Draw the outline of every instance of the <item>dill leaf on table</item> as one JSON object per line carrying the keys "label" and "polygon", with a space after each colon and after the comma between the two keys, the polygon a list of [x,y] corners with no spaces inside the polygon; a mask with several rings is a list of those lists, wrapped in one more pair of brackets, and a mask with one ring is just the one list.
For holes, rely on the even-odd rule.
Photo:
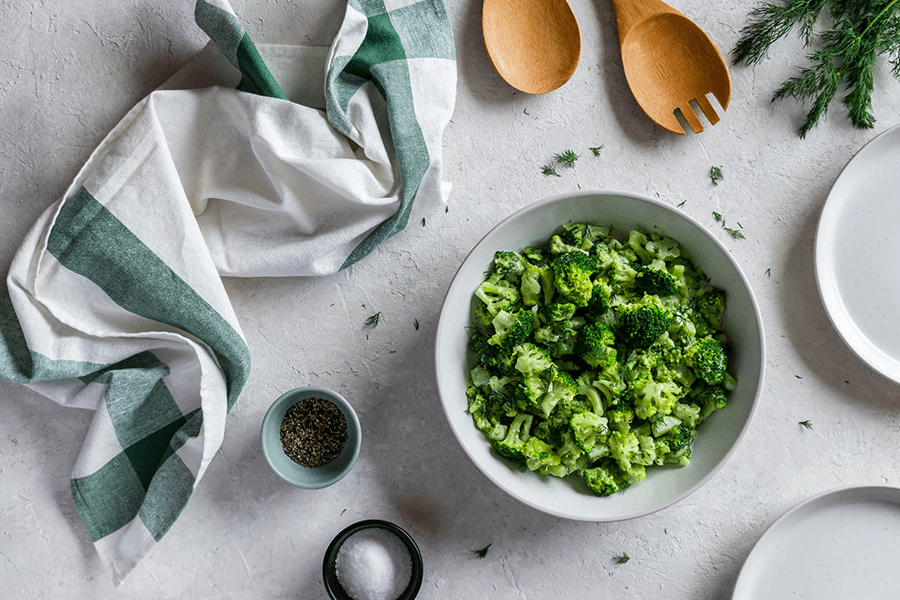
{"label": "dill leaf on table", "polygon": [[[900,0],[781,0],[779,4],[767,2],[756,7],[749,14],[750,22],[741,30],[739,39],[732,51],[733,64],[749,66],[760,63],[766,57],[771,46],[795,29],[811,51],[807,56],[808,64],[787,80],[775,92],[772,101],[791,98],[810,108],[799,130],[802,139],[825,115],[842,86],[847,92],[842,101],[852,125],[862,129],[872,128],[876,122],[871,106],[876,58],[881,55],[888,57],[893,75],[900,79]],[[816,31],[816,22],[824,23],[823,30]]]}

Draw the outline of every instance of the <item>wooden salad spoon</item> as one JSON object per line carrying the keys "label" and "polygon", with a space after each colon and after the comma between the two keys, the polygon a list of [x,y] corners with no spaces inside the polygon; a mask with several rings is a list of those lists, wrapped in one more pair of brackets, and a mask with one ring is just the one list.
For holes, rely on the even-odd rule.
{"label": "wooden salad spoon", "polygon": [[685,132],[674,111],[679,110],[694,133],[702,132],[704,128],[694,111],[692,100],[712,125],[720,120],[706,95],[712,93],[723,110],[727,109],[731,93],[731,81],[727,64],[720,51],[703,30],[678,11],[660,0],[611,0],[616,15],[623,67],[630,88],[637,102],[650,119],[664,129],[683,135]]}
{"label": "wooden salad spoon", "polygon": [[581,48],[580,29],[573,12],[567,0],[483,0],[482,17],[483,35],[488,55],[496,71],[513,87],[529,94],[543,94],[559,88],[573,76],[580,58]]}

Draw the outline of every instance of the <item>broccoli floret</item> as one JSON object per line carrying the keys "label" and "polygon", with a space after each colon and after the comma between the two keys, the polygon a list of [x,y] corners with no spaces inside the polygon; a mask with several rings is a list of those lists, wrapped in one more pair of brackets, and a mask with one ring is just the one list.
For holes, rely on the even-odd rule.
{"label": "broccoli floret", "polygon": [[683,388],[672,379],[672,373],[668,368],[666,362],[660,353],[652,350],[648,351],[634,352],[629,359],[627,366],[627,393],[633,401],[635,415],[641,419],[648,419],[658,414],[665,415],[670,413],[673,407],[684,394]]}
{"label": "broccoli floret", "polygon": [[525,459],[524,446],[530,436],[530,430],[533,420],[533,416],[525,413],[518,413],[509,426],[505,437],[501,440],[494,440],[493,445],[497,452],[506,457],[516,459]]}
{"label": "broccoli floret", "polygon": [[694,429],[686,424],[681,423],[663,436],[656,438],[656,451],[661,463],[677,463],[685,465],[689,462],[691,451],[691,445],[693,441],[695,433]]}
{"label": "broccoli floret", "polygon": [[599,318],[608,312],[610,307],[610,302],[603,285],[600,281],[595,280],[592,285],[592,290],[591,297],[585,308],[585,314],[595,319]]}
{"label": "broccoli floret", "polygon": [[609,427],[625,433],[630,430],[631,424],[634,420],[635,416],[634,409],[623,402],[620,402],[611,406],[606,410],[605,415],[608,420]]}
{"label": "broccoli floret", "polygon": [[516,389],[515,396],[518,408],[523,411],[530,411],[539,412],[539,403],[547,391],[547,384],[541,376],[537,375],[529,375],[524,377]]}
{"label": "broccoli floret", "polygon": [[695,312],[702,317],[702,321],[699,325],[705,325],[705,328],[698,328],[698,333],[713,333],[721,330],[723,326],[723,320],[725,309],[725,293],[718,289],[712,289],[705,293],[696,300]]}
{"label": "broccoli floret", "polygon": [[558,293],[569,302],[578,307],[584,307],[588,305],[593,289],[593,284],[590,277],[597,272],[599,265],[596,259],[579,250],[575,251],[559,255],[553,262],[554,284]]}
{"label": "broccoli floret", "polygon": [[576,310],[575,305],[570,303],[552,303],[547,305],[546,305],[542,313],[546,321],[550,322],[565,321],[569,321],[574,317]]}
{"label": "broccoli floret", "polygon": [[721,344],[712,337],[707,336],[696,340],[684,352],[684,360],[698,378],[709,384],[718,384],[724,381],[727,363],[727,357]]}
{"label": "broccoli floret", "polygon": [[675,278],[665,270],[644,266],[638,270],[635,279],[636,288],[645,293],[663,297],[674,295],[677,292],[678,284]]}
{"label": "broccoli floret", "polygon": [[551,375],[548,382],[547,391],[540,403],[540,408],[545,418],[549,416],[558,403],[565,401],[574,399],[578,391],[578,387],[571,375],[568,373],[559,369],[554,365],[550,371]]}
{"label": "broccoli floret", "polygon": [[516,252],[500,250],[496,252],[493,261],[493,272],[505,279],[517,280],[523,273],[526,266],[526,262],[523,256]]}
{"label": "broccoli floret", "polygon": [[601,227],[590,223],[574,223],[570,222],[562,226],[559,236],[562,241],[571,246],[579,248],[586,251],[590,251],[598,242],[602,242],[609,234],[609,228],[605,227]]}
{"label": "broccoli floret", "polygon": [[623,307],[618,313],[619,323],[619,332],[626,346],[639,349],[649,348],[675,321],[674,317],[661,303],[656,296],[646,296],[641,300]]}
{"label": "broccoli floret", "polygon": [[615,342],[615,337],[609,326],[602,322],[593,322],[586,325],[580,330],[577,338],[576,351],[579,357],[592,367],[601,371],[607,371],[615,368],[617,361],[617,352],[614,346]]}
{"label": "broccoli floret", "polygon": [[704,386],[691,396],[692,401],[701,407],[700,413],[699,422],[705,421],[711,414],[717,410],[724,408],[727,404],[727,398],[724,387],[717,385],[712,386]]}
{"label": "broccoli floret", "polygon": [[574,440],[577,446],[585,452],[590,452],[601,438],[607,434],[608,430],[607,419],[590,411],[584,411],[575,413],[570,419],[570,428]]}
{"label": "broccoli floret", "polygon": [[599,415],[603,415],[603,408],[601,395],[599,389],[593,385],[595,380],[595,374],[589,371],[585,371],[576,378],[576,383],[578,387],[578,397],[584,396],[589,404],[592,412]]}
{"label": "broccoli floret", "polygon": [[527,262],[521,277],[520,290],[522,301],[525,306],[534,306],[542,303],[545,304],[549,303],[555,293],[555,289],[553,277],[553,272],[550,266],[546,264],[537,265]]}
{"label": "broccoli floret", "polygon": [[544,372],[554,364],[548,350],[529,342],[526,342],[516,347],[515,352],[517,358],[515,364],[515,369],[523,374],[535,374]]}
{"label": "broccoli floret", "polygon": [[526,466],[529,470],[547,472],[560,466],[561,462],[560,458],[553,445],[538,437],[533,436],[528,439],[523,448],[522,451],[526,459]]}
{"label": "broccoli floret", "polygon": [[551,255],[561,255],[573,252],[586,253],[583,249],[575,245],[567,243],[561,235],[552,235],[549,241],[548,248]]}
{"label": "broccoli floret", "polygon": [[499,347],[501,351],[511,355],[515,347],[527,341],[532,332],[534,319],[533,314],[528,310],[521,310],[514,313],[502,311],[491,321],[496,332],[487,341],[491,344]]}
{"label": "broccoli floret", "polygon": [[644,479],[646,475],[645,465],[641,463],[643,454],[637,435],[633,432],[610,431],[608,442],[611,456],[615,461],[625,479],[632,482]]}
{"label": "broccoli floret", "polygon": [[487,370],[494,370],[499,368],[499,348],[495,345],[488,343],[489,337],[480,331],[476,329],[472,334],[469,341],[468,347],[476,356],[480,365]]}
{"label": "broccoli floret", "polygon": [[618,492],[620,488],[616,479],[610,469],[604,466],[599,466],[586,469],[582,472],[582,476],[589,489],[601,497],[609,496]]}
{"label": "broccoli floret", "polygon": [[489,314],[495,316],[502,311],[510,309],[520,300],[520,293],[517,285],[505,279],[497,273],[493,273],[484,281],[479,286],[475,292],[475,296],[479,298],[484,304]]}

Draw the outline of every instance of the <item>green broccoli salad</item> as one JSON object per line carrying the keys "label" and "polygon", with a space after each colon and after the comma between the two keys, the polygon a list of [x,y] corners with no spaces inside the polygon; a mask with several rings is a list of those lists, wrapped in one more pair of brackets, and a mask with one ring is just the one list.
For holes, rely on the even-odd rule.
{"label": "green broccoli salad", "polygon": [[467,388],[468,412],[498,453],[540,474],[561,477],[577,474],[592,492],[605,497],[646,478],[647,466],[688,465],[697,428],[716,410],[723,408],[737,381],[728,373],[723,326],[726,294],[712,285],[699,267],[683,257],[677,241],[656,233],[629,232],[626,239],[618,239],[609,228],[585,223],[567,223],[542,246],[497,252],[484,281],[478,286],[469,348],[475,359]]}

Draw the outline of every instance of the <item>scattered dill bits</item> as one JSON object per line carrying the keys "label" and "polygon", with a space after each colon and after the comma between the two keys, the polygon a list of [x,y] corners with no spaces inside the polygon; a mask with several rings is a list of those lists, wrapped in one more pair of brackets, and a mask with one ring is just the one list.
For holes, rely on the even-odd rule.
{"label": "scattered dill bits", "polygon": [[685,205],[686,201],[687,200],[684,200],[678,204],[677,207],[677,208],[681,208]]}
{"label": "scattered dill bits", "polygon": [[414,319],[414,326],[415,330],[419,330],[419,326],[420,327],[418,319]]}
{"label": "scattered dill bits", "polygon": [[630,556],[626,553],[623,552],[622,554],[614,557],[615,562],[618,564],[622,564],[626,563],[630,560]]}
{"label": "scattered dill bits", "polygon": [[380,311],[372,315],[366,319],[365,324],[374,328],[380,323],[381,317]]}
{"label": "scattered dill bits", "polygon": [[812,424],[810,420],[806,420],[798,422],[799,425],[809,430],[813,429],[812,428]]}
{"label": "scattered dill bits", "polygon": [[721,166],[712,166],[709,173],[712,185],[716,186],[724,179],[724,175]]}
{"label": "scattered dill bits", "polygon": [[492,544],[489,544],[483,548],[479,550],[473,550],[472,552],[476,554],[479,559],[483,559],[486,555],[489,549]]}
{"label": "scattered dill bits", "polygon": [[312,397],[301,400],[293,405],[286,411],[280,426],[280,437],[285,454],[295,462],[303,466],[313,468],[321,466],[333,460],[339,455],[347,440],[347,429],[346,420],[340,409],[327,399]]}
{"label": "scattered dill bits", "polygon": [[732,238],[737,239],[745,239],[745,235],[741,230],[727,227],[723,227],[726,232],[730,234]]}
{"label": "scattered dill bits", "polygon": [[724,219],[720,213],[713,211],[713,215],[716,222],[724,223]]}
{"label": "scattered dill bits", "polygon": [[[741,30],[739,39],[732,51],[733,64],[751,66],[759,63],[767,56],[770,46],[790,33],[795,27],[806,46],[814,48],[807,56],[807,66],[801,68],[775,91],[773,100],[791,98],[810,107],[798,133],[802,139],[822,119],[842,86],[847,92],[842,101],[854,128],[868,129],[874,126],[875,120],[872,110],[872,94],[876,78],[874,74],[876,59],[880,54],[890,57],[891,73],[900,79],[900,3],[896,0],[845,1],[841,0],[782,0],[777,4],[765,1],[749,13],[750,22]],[[814,26],[825,22],[828,28],[817,32]]]}
{"label": "scattered dill bits", "polygon": [[795,378],[800,379],[802,379],[802,377],[798,375],[795,374]]}
{"label": "scattered dill bits", "polygon": [[554,155],[554,160],[562,166],[566,168],[574,168],[575,164],[579,157],[573,150],[565,150],[564,152]]}
{"label": "scattered dill bits", "polygon": [[589,148],[595,157],[596,156],[600,156],[601,151],[604,147],[604,145],[602,145],[595,147],[591,147]]}
{"label": "scattered dill bits", "polygon": [[448,213],[449,213],[449,206],[445,206],[445,214]]}
{"label": "scattered dill bits", "polygon": [[423,217],[421,221],[421,225],[424,227],[426,224],[426,219]]}
{"label": "scattered dill bits", "polygon": [[553,176],[560,177],[559,173],[556,170],[553,166],[548,164],[543,166],[541,171],[543,175],[548,176]]}
{"label": "scattered dill bits", "polygon": [[768,276],[766,277],[771,277],[771,268],[767,268],[765,272],[765,274]]}

